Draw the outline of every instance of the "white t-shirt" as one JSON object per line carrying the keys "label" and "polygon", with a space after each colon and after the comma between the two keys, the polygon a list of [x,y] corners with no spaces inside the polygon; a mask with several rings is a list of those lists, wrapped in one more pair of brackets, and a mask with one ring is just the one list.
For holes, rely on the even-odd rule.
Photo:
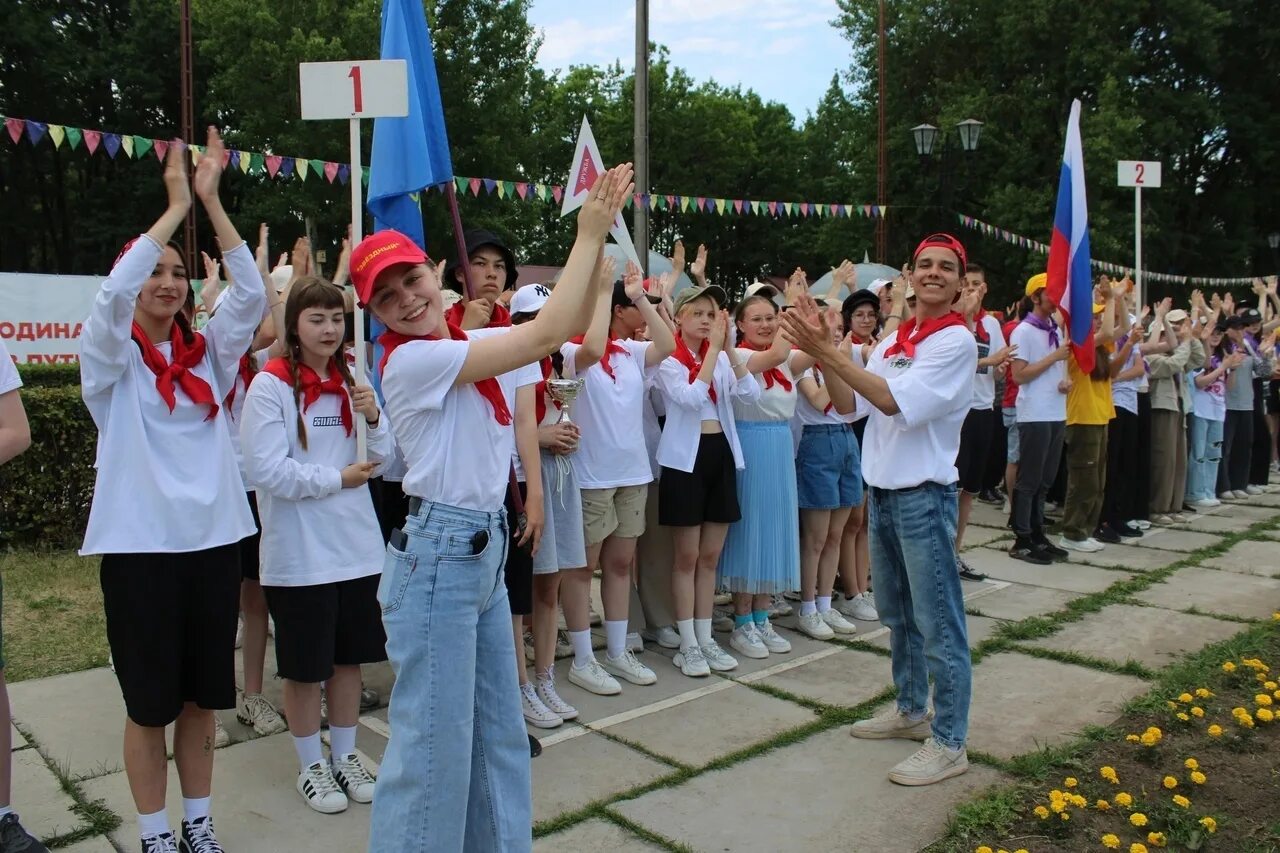
{"label": "white t-shirt", "polygon": [[[536,426],[540,427],[556,423],[561,413],[548,394],[543,391],[545,410],[542,418]],[[530,372],[528,366],[520,369],[523,374],[521,383],[517,386],[517,390],[531,384],[536,385],[542,381],[541,368],[540,363],[534,363]],[[518,483],[526,483],[526,475],[517,447],[512,453],[512,462]],[[511,411],[515,417],[519,406],[518,395],[516,408]]]}
{"label": "white t-shirt", "polygon": [[889,489],[909,489],[930,481],[945,485],[958,481],[955,461],[959,448],[961,428],[972,402],[972,377],[976,368],[977,346],[971,331],[961,325],[941,329],[917,344],[913,361],[900,353],[887,360],[883,352],[897,339],[893,334],[879,344],[869,359],[867,370],[886,379],[900,412],[890,417],[859,398],[858,408],[870,407],[861,453],[863,477],[870,486]]}
{"label": "white t-shirt", "polygon": [[[858,419],[857,410],[847,414],[841,414],[832,406],[829,411],[819,411],[813,407],[803,393],[798,392],[795,410],[796,421],[802,426],[841,425],[851,423]],[[821,387],[824,383],[811,367],[802,373],[798,380],[814,379]]]}
{"label": "white t-shirt", "polygon": [[[240,440],[240,432],[241,414],[243,410],[248,388],[237,370],[233,383],[234,396],[229,407],[225,405],[225,397],[223,403],[227,410],[228,418],[227,424],[229,429],[238,469],[243,480],[247,483]],[[253,357],[258,371],[269,361],[270,348],[265,348],[254,352]]]}
{"label": "white t-shirt", "polygon": [[[145,234],[129,249],[100,288],[80,339],[81,393],[98,430],[95,490],[81,554],[184,553],[232,544],[254,533],[255,529],[232,446],[226,410],[221,403],[236,374],[240,356],[247,351],[262,316],[266,298],[252,253],[243,243],[224,253],[224,262],[233,282],[220,309],[202,331],[206,344],[205,357],[189,371],[207,383],[220,408],[214,420],[207,420],[208,407],[193,404],[180,387],[175,389],[176,404],[172,413],[157,390],[155,377],[130,336],[137,297],[164,250]],[[167,362],[172,354],[169,340],[154,343]]]}
{"label": "white t-shirt", "polygon": [[[995,375],[992,367],[977,367],[974,378],[974,391],[971,409],[992,409],[995,398]],[[1006,343],[1000,323],[994,316],[989,314],[982,317],[980,321],[990,338],[986,344],[974,339],[978,349],[978,359],[987,358],[991,353],[1004,347]]]}
{"label": "white t-shirt", "polygon": [[[399,345],[388,360],[382,381],[385,407],[395,425],[396,438],[408,468],[402,484],[406,494],[460,508],[494,513],[503,506],[515,444],[513,425],[499,425],[490,404],[473,385],[454,386],[465,360],[469,341],[414,341]],[[530,365],[497,377],[509,410],[514,414],[516,388],[527,383]],[[506,327],[468,331],[470,341],[508,332]],[[536,360],[531,366],[538,382],[541,376]]]}
{"label": "white t-shirt", "polygon": [[1226,397],[1227,378],[1223,375],[1203,389],[1196,387],[1193,379],[1201,373],[1211,372],[1211,367],[1207,363],[1203,370],[1190,372],[1184,376],[1183,381],[1190,384],[1194,415],[1203,419],[1213,421],[1225,421],[1225,415],[1227,410]]}
{"label": "white t-shirt", "polygon": [[[263,586],[289,587],[333,583],[380,573],[384,557],[381,533],[368,486],[343,489],[340,471],[357,460],[355,421],[362,416],[353,410],[353,430],[348,436],[341,422],[341,400],[336,394],[322,393],[303,415],[308,448],[302,449],[297,432],[298,401],[290,385],[269,373],[259,373],[250,385],[239,421],[247,482],[256,490],[261,522],[260,571]],[[391,454],[394,440],[383,419],[367,432],[369,461],[379,462]]]}
{"label": "white t-shirt", "polygon": [[[1058,361],[1030,382],[1019,386],[1016,401],[1016,422],[1066,422],[1066,395],[1058,390],[1059,383],[1067,378],[1066,361]],[[1009,342],[1018,347],[1016,359],[1031,364],[1036,363],[1054,351],[1049,340],[1049,333],[1024,320],[1014,329]]]}
{"label": "white t-shirt", "polygon": [[12,358],[2,340],[0,340],[0,394],[4,394],[22,387],[22,381]]}
{"label": "white t-shirt", "polygon": [[[1145,375],[1136,378],[1120,381],[1112,379],[1112,397],[1113,405],[1135,415],[1138,413],[1138,395],[1140,386],[1145,382]],[[1129,355],[1120,372],[1129,370],[1136,365],[1141,356],[1139,348],[1136,344],[1131,350]],[[1123,345],[1118,344],[1117,348]]]}
{"label": "white t-shirt", "polygon": [[643,485],[653,481],[654,476],[647,458],[647,449],[642,426],[644,415],[644,396],[657,374],[657,366],[647,369],[645,360],[652,343],[618,338],[615,342],[626,350],[627,354],[613,354],[611,364],[616,380],[610,378],[598,362],[575,374],[576,356],[581,345],[569,342],[562,346],[565,376],[578,376],[585,379],[585,386],[571,409],[571,417],[581,430],[578,450],[570,456],[580,487],[584,489],[601,489]]}
{"label": "white t-shirt", "polygon": [[[737,421],[789,421],[795,412],[799,395],[797,387],[798,381],[791,370],[790,357],[777,367],[791,384],[791,390],[786,389],[780,382],[775,381],[772,387],[766,387],[766,380],[764,374],[755,374],[762,393],[756,401],[733,400],[733,412]],[[749,348],[737,347],[738,359],[746,362],[757,352]]]}

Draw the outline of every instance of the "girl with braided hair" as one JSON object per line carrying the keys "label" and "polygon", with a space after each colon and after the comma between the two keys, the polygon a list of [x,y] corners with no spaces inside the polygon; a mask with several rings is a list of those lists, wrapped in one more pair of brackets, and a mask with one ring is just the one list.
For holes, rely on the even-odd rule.
{"label": "girl with braided hair", "polygon": [[[382,537],[367,483],[378,462],[392,454],[391,430],[381,417],[372,388],[355,383],[341,352],[345,327],[343,290],[323,279],[309,275],[292,284],[284,313],[284,355],[265,364],[248,389],[240,424],[246,479],[257,490],[262,528],[260,578],[275,625],[277,671],[284,680],[285,713],[301,767],[295,787],[311,809],[328,814],[344,811],[350,802],[371,803],[375,781],[354,749],[361,690],[360,664],[386,660],[385,639],[376,595],[382,567]],[[370,462],[356,462],[355,413],[367,418]],[[329,760],[323,760],[321,738],[321,683],[326,685],[331,739]]]}

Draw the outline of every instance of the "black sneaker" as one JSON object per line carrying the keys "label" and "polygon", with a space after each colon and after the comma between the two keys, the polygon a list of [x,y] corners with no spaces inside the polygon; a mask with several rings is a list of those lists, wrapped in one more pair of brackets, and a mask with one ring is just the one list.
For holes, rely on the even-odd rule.
{"label": "black sneaker", "polygon": [[1117,534],[1123,538],[1141,538],[1144,534],[1140,529],[1127,522],[1119,526],[1113,528]]}
{"label": "black sneaker", "polygon": [[986,579],[987,575],[974,571],[963,558],[958,557],[957,560],[959,568],[959,575],[962,579],[972,581],[982,581]]}
{"label": "black sneaker", "polygon": [[1068,551],[1055,545],[1046,537],[1042,531],[1038,531],[1032,535],[1031,540],[1036,548],[1052,561],[1057,561],[1066,560],[1069,555]]}
{"label": "black sneaker", "polygon": [[179,848],[172,832],[165,832],[164,834],[148,836],[141,839],[141,849],[142,853],[177,853]]}
{"label": "black sneaker", "polygon": [[206,816],[192,821],[183,820],[178,849],[180,853],[224,853],[224,849],[217,840],[214,832],[211,817]]}
{"label": "black sneaker", "polygon": [[542,752],[542,747],[539,741],[531,734],[528,737],[531,758],[537,758]]}
{"label": "black sneaker", "polygon": [[1093,537],[1098,541],[1111,544],[1115,544],[1121,542],[1121,535],[1109,525],[1104,523],[1099,525],[1094,532]]}
{"label": "black sneaker", "polygon": [[0,819],[0,853],[48,853],[47,847],[28,833],[20,824],[18,814],[11,812]]}
{"label": "black sneaker", "polygon": [[1052,561],[1045,552],[1029,539],[1017,537],[1008,552],[1010,557],[1038,565],[1050,565]]}
{"label": "black sneaker", "polygon": [[999,505],[1003,503],[1003,496],[994,489],[984,489],[978,494],[977,499],[983,503]]}

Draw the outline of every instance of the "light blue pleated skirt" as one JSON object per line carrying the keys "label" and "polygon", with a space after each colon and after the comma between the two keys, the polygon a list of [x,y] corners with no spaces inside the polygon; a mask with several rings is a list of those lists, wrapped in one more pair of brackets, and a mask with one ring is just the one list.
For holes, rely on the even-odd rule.
{"label": "light blue pleated skirt", "polygon": [[779,593],[800,588],[800,578],[797,482],[791,428],[787,421],[738,421],[736,425],[746,467],[737,474],[737,489],[742,518],[730,528],[718,569],[720,586],[730,592],[760,594]]}

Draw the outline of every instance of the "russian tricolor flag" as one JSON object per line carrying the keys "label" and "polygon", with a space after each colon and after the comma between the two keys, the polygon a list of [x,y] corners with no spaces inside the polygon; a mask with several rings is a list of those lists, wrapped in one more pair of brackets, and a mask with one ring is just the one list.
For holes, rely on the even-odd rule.
{"label": "russian tricolor flag", "polygon": [[1093,295],[1083,153],[1079,125],[1081,105],[1079,99],[1073,100],[1069,119],[1047,267],[1047,294],[1060,310],[1069,331],[1076,361],[1082,372],[1089,373],[1094,367],[1093,318]]}

